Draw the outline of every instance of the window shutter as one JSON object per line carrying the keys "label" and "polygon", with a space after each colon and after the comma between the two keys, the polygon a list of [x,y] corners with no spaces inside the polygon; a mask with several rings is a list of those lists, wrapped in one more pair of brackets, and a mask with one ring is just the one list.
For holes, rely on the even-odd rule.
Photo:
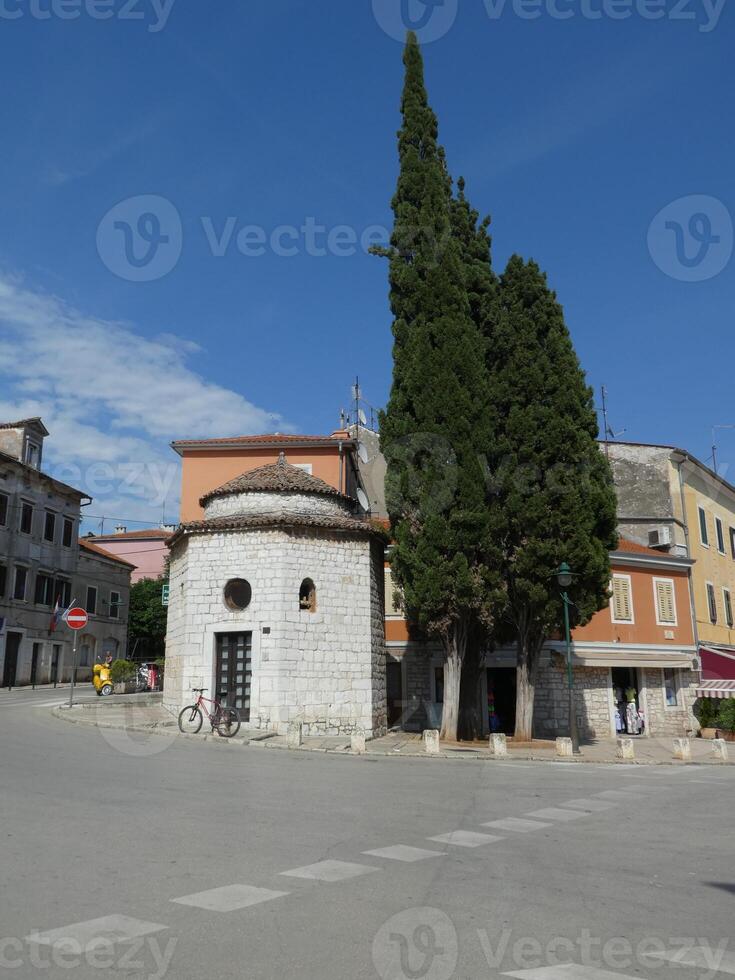
{"label": "window shutter", "polygon": [[398,606],[393,598],[396,591],[396,586],[394,582],[390,568],[386,567],[385,570],[385,615],[399,616],[403,614],[399,604]]}
{"label": "window shutter", "polygon": [[628,622],[632,621],[632,605],[630,591],[630,583],[628,579],[617,577],[613,577],[613,607],[614,617],[616,620]]}
{"label": "window shutter", "polygon": [[676,614],[673,582],[667,581],[656,581],[656,593],[658,620],[662,623],[674,625],[676,622]]}

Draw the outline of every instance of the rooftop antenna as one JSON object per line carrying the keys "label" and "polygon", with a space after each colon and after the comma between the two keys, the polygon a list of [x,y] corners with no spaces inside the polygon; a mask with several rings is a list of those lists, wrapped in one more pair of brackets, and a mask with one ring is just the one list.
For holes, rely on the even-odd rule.
{"label": "rooftop antenna", "polygon": [[712,454],[713,468],[715,475],[718,475],[717,460],[716,430],[720,429],[735,429],[735,424],[721,424],[712,426]]}
{"label": "rooftop antenna", "polygon": [[604,442],[606,455],[609,459],[609,442],[614,441],[617,437],[622,435],[626,432],[625,428],[616,433],[609,424],[607,408],[607,389],[604,384],[601,389],[602,401],[602,408],[604,431]]}
{"label": "rooftop antenna", "polygon": [[[354,401],[354,420],[359,432],[359,427],[361,420],[360,402],[362,397],[362,394],[359,382],[359,377],[356,376],[355,383],[352,387],[352,393]],[[362,413],[362,417],[364,418],[364,413]]]}

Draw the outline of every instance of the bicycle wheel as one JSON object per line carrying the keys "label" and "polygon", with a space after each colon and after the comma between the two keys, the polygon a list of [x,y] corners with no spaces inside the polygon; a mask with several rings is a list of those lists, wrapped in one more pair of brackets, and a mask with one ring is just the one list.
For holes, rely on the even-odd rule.
{"label": "bicycle wheel", "polygon": [[241,721],[237,709],[225,707],[219,711],[216,723],[216,728],[219,735],[226,738],[232,737],[238,733],[241,725]]}
{"label": "bicycle wheel", "polygon": [[184,708],[180,713],[178,719],[179,728],[182,733],[189,734],[197,734],[201,729],[203,722],[202,712],[197,705],[192,705]]}

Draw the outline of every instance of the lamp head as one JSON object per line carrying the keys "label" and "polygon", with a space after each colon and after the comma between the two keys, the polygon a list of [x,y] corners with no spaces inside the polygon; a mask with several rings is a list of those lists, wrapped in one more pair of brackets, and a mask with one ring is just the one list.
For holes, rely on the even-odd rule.
{"label": "lamp head", "polygon": [[558,583],[561,587],[566,589],[572,584],[573,576],[570,567],[567,562],[562,562],[557,571],[557,579]]}

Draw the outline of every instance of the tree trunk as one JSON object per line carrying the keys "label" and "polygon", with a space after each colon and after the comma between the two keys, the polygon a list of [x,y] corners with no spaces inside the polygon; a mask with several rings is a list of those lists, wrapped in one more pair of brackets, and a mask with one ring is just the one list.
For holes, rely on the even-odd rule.
{"label": "tree trunk", "polygon": [[521,635],[518,640],[517,649],[517,687],[515,737],[515,741],[531,741],[533,736],[533,722],[535,689],[540,651],[540,645],[531,642],[528,636]]}
{"label": "tree trunk", "polygon": [[462,669],[467,645],[467,624],[460,620],[452,625],[444,640],[445,652],[444,675],[444,698],[440,738],[456,741],[458,737],[458,732],[460,697]]}
{"label": "tree trunk", "polygon": [[479,686],[482,657],[482,631],[475,627],[470,631],[461,676],[458,733],[460,739],[471,741],[482,737],[482,719],[479,707]]}

